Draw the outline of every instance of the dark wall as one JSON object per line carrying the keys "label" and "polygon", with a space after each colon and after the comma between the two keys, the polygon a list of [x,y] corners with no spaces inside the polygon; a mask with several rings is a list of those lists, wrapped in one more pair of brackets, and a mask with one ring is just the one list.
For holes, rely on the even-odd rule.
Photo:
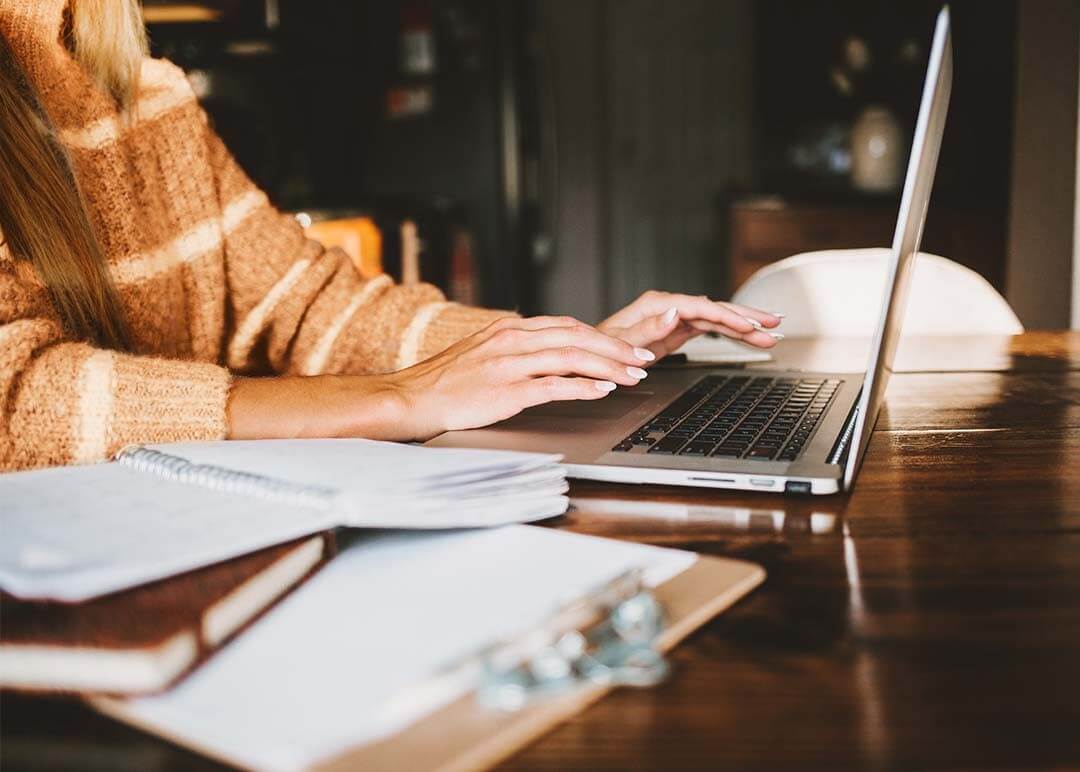
{"label": "dark wall", "polygon": [[591,318],[616,308],[650,287],[699,293],[718,291],[722,252],[715,201],[719,190],[747,185],[753,177],[752,90],[752,6],[751,0],[541,0],[538,11],[549,57],[558,133],[558,230],[554,255],[541,274],[544,310],[575,313]]}
{"label": "dark wall", "polygon": [[[470,227],[479,259],[484,303],[502,307],[521,306],[516,249],[504,207],[500,80],[504,63],[500,46],[516,33],[505,11],[489,0],[440,0],[428,6],[435,31],[436,70],[430,77],[412,78],[400,70],[403,3],[398,1],[347,3],[330,0],[291,0],[282,3],[282,30],[286,56],[296,67],[293,85],[301,101],[302,120],[298,132],[306,149],[312,200],[324,206],[388,205],[403,210],[413,207],[453,212]],[[387,111],[387,91],[419,82],[431,87],[434,100],[430,113],[391,119]]]}
{"label": "dark wall", "polygon": [[[943,4],[937,0],[758,0],[756,128],[759,134],[758,161],[765,186],[776,189],[814,187],[785,168],[785,149],[808,127],[831,121],[850,122],[867,103],[884,104],[897,115],[909,135],[913,130],[935,16]],[[949,2],[954,44],[954,87],[935,186],[934,201],[941,203],[963,200],[1005,210],[1008,195],[1015,63],[1016,9],[1015,0],[956,0]],[[829,73],[841,62],[844,41],[856,35],[867,42],[871,51],[871,77],[856,80],[853,97],[842,96],[832,84]],[[913,59],[903,60],[901,50],[905,43],[915,44]]]}
{"label": "dark wall", "polygon": [[[434,110],[424,116],[393,120],[386,116],[386,90],[401,80],[399,50],[403,8],[425,0],[280,0],[281,25],[259,30],[261,2],[234,0],[232,21],[190,34],[207,38],[202,55],[183,44],[160,51],[174,31],[154,31],[160,52],[216,73],[211,113],[243,164],[283,207],[379,207],[391,202],[450,208],[474,231],[485,304],[598,317],[651,286],[708,294],[727,291],[723,201],[740,192],[823,197],[830,186],[792,172],[785,159],[800,134],[824,122],[849,123],[869,98],[889,104],[904,123],[913,122],[937,1],[913,0],[429,0],[438,46]],[[929,222],[965,207],[981,209],[1001,229],[990,236],[1002,254],[1008,207],[1015,57],[1014,0],[954,0],[956,83]],[[861,35],[884,61],[909,39],[919,48],[907,67],[892,66],[851,100],[838,95],[828,80],[845,38]],[[227,39],[261,37],[271,44],[268,56],[244,57],[223,53]]]}
{"label": "dark wall", "polygon": [[[542,275],[546,308],[578,313],[589,307],[611,310],[651,285],[695,293],[731,291],[726,274],[725,202],[742,193],[775,195],[850,206],[887,206],[890,202],[852,192],[846,173],[829,180],[802,174],[789,164],[791,147],[829,122],[846,130],[867,103],[885,104],[897,115],[907,136],[912,132],[938,3],[927,0],[722,0],[666,2],[659,0],[546,1],[539,5],[556,64],[561,185],[562,213],[555,256]],[[1015,3],[1010,0],[961,0],[951,4],[954,27],[955,87],[929,221],[931,232],[949,231],[951,220],[984,223],[978,242],[994,255],[986,259],[988,277],[1002,283],[1009,185],[1015,58]],[[854,35],[866,40],[878,61],[873,80],[860,84],[853,97],[840,96],[829,80],[845,41]],[[915,47],[902,62],[898,53],[905,41]]]}
{"label": "dark wall", "polygon": [[[493,0],[373,0],[367,3],[332,0],[280,0],[277,23],[267,24],[263,3],[253,0],[231,0],[219,4],[224,12],[220,22],[204,24],[162,24],[150,28],[155,54],[173,59],[206,85],[202,100],[215,125],[246,170],[282,209],[374,213],[387,223],[386,255],[393,266],[396,232],[389,224],[405,216],[420,220],[426,253],[433,253],[431,234],[462,226],[470,233],[483,303],[493,306],[529,309],[527,277],[519,270],[522,245],[517,223],[525,207],[509,199],[508,184],[521,187],[516,156],[529,134],[506,122],[524,115],[529,104],[521,71],[527,48],[523,40],[528,4]],[[402,32],[418,18],[434,30],[436,68],[428,74],[409,73],[401,65]],[[391,90],[420,85],[431,90],[432,109],[421,114],[393,117],[386,108]],[[424,278],[445,278],[449,259],[443,244],[433,267],[425,264]]]}
{"label": "dark wall", "polygon": [[1071,310],[1079,302],[1071,296],[1070,277],[1074,268],[1074,221],[1076,206],[1078,64],[1080,57],[1080,4],[1072,0],[1044,0],[1021,3],[1019,25],[1019,57],[1012,195],[1011,200],[1007,297],[1026,326],[1043,329],[1069,327]]}

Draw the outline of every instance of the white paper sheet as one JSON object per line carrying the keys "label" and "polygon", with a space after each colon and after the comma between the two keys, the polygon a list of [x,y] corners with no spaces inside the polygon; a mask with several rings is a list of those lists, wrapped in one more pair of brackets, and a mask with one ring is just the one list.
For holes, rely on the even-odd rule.
{"label": "white paper sheet", "polygon": [[277,502],[171,480],[152,471],[133,469],[118,463],[39,470],[0,475],[0,587],[23,598],[80,601],[186,571],[338,525],[381,528],[436,529],[489,526],[532,521],[562,514],[567,508],[565,472],[555,463],[557,456],[496,451],[444,449],[357,440],[290,440],[280,441],[181,443],[153,446],[157,450],[189,461],[338,491],[332,499],[314,506]]}
{"label": "white paper sheet", "polygon": [[542,454],[470,449],[427,448],[422,446],[357,439],[322,439],[318,440],[289,440],[173,443],[148,447],[198,463],[263,475],[286,481],[326,487],[368,495],[437,490],[451,484],[500,477],[531,470],[558,462],[559,456]]}
{"label": "white paper sheet", "polygon": [[114,463],[88,466],[49,469],[0,475],[0,586],[17,596],[77,601],[203,566],[331,527],[334,519],[329,512],[263,501],[158,479]]}
{"label": "white paper sheet", "polygon": [[536,627],[558,607],[633,567],[644,566],[649,584],[658,584],[688,568],[697,558],[691,553],[601,539],[527,526],[511,526],[500,529],[433,534],[401,533],[365,537],[346,547],[329,565],[168,694],[140,699],[99,701],[102,710],[225,760],[260,769],[298,769],[403,728],[470,687],[464,682],[454,690],[427,694],[418,687],[446,668],[495,641]]}
{"label": "white paper sheet", "polygon": [[193,462],[261,475],[279,480],[337,490],[339,494],[334,506],[340,524],[357,527],[432,529],[491,526],[534,521],[563,513],[567,508],[565,471],[556,464],[561,458],[556,455],[473,449],[444,449],[357,439],[329,439],[321,440],[292,440],[176,443],[149,447]]}

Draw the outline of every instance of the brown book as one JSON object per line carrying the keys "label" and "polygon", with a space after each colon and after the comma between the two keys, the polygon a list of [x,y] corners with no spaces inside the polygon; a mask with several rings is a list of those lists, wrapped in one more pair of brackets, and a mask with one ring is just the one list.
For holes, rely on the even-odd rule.
{"label": "brown book", "polygon": [[334,552],[333,532],[325,532],[145,585],[77,604],[22,600],[0,593],[0,689],[132,695],[159,692],[174,683],[316,570]]}

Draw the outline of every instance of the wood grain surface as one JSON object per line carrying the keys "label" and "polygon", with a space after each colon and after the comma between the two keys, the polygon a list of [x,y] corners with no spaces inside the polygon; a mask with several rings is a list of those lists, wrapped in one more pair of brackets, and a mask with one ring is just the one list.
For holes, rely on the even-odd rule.
{"label": "wood grain surface", "polygon": [[[1011,338],[907,340],[867,457],[853,494],[816,498],[578,482],[572,487],[573,511],[553,522],[553,527],[746,559],[762,564],[770,574],[764,586],[691,637],[674,652],[675,676],[659,689],[615,692],[510,759],[504,770],[743,769],[1080,769],[1080,488],[1080,334],[1037,332]],[[193,769],[211,764],[68,703],[4,696],[1,756],[3,769]],[[773,365],[826,369],[856,358],[858,342],[784,342]]]}

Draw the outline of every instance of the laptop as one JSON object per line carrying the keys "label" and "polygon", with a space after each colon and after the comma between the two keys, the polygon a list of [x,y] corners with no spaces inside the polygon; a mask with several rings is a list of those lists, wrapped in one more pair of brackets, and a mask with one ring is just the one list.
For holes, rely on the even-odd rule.
{"label": "laptop", "polygon": [[893,243],[883,305],[865,375],[737,369],[656,369],[637,387],[619,390],[600,401],[552,403],[525,411],[511,419],[483,429],[445,433],[427,443],[436,446],[495,448],[561,453],[570,476],[583,479],[826,495],[851,488],[884,399],[899,340],[914,260],[918,252],[944,128],[952,81],[950,18],[947,6],[938,14]]}

